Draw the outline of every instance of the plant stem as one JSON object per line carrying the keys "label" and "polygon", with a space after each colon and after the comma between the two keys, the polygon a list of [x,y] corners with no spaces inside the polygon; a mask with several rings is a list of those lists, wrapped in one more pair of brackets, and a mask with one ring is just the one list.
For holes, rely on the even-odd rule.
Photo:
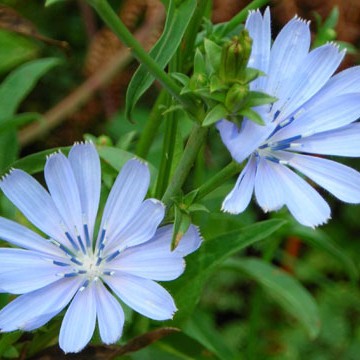
{"label": "plant stem", "polygon": [[134,56],[138,61],[146,66],[148,70],[162,85],[179,103],[192,113],[193,111],[193,102],[187,98],[180,95],[181,88],[176,83],[156,62],[144,49],[141,45],[128,30],[106,0],[86,0],[96,11],[102,19],[119,38],[124,44],[130,48]]}
{"label": "plant stem", "polygon": [[197,189],[197,194],[194,201],[202,199],[204,197],[216,189],[237,173],[239,173],[243,166],[234,161],[233,161],[230,163],[205,183]]}
{"label": "plant stem", "polygon": [[188,141],[185,148],[183,155],[175,171],[171,181],[169,185],[166,190],[162,200],[167,206],[171,205],[173,201],[171,198],[179,192],[189,173],[194,162],[198,152],[205,140],[208,130],[209,129],[196,124],[193,128]]}
{"label": "plant stem", "polygon": [[142,157],[140,158],[146,159],[149,151],[161,122],[162,120],[162,114],[163,110],[160,105],[164,105],[166,99],[167,93],[163,90],[159,95],[153,107],[145,126],[140,135],[140,137],[136,147],[136,152],[137,156]]}

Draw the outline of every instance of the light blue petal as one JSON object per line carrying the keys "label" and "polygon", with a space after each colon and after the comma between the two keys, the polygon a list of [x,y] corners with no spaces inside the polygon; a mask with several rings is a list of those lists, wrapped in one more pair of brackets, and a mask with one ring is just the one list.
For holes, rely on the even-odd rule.
{"label": "light blue petal", "polygon": [[150,181],[150,173],[147,165],[135,159],[131,159],[123,167],[117,178],[108,198],[105,207],[102,221],[100,229],[106,228],[108,238],[112,239],[114,233],[119,233],[135,215],[140,207],[147,192]]}
{"label": "light blue petal", "polygon": [[315,227],[324,223],[330,218],[330,209],[328,205],[320,195],[303,179],[285,166],[279,164],[275,167],[280,180],[279,184],[283,187],[284,194],[284,198],[286,201],[286,205],[291,213],[298,222],[306,226]]}
{"label": "light blue petal", "polygon": [[313,97],[309,100],[305,107],[310,107],[319,105],[322,101],[327,101],[331,98],[337,97],[339,95],[350,93],[360,93],[360,83],[358,79],[360,78],[360,66],[356,66],[342,71],[332,77],[320,91]]}
{"label": "light blue petal", "polygon": [[8,242],[14,245],[25,248],[30,250],[34,250],[42,253],[56,256],[60,256],[63,254],[60,249],[49,242],[37,234],[23,226],[10,220],[0,217],[0,239]]}
{"label": "light blue petal", "polygon": [[275,134],[271,139],[271,141],[277,141],[299,135],[305,137],[313,134],[332,130],[343,127],[356,120],[360,115],[360,93],[358,94],[349,94],[341,95],[328,101],[324,101],[320,105],[310,109],[302,114],[292,123]]}
{"label": "light blue petal", "polygon": [[246,119],[244,119],[242,123],[241,131],[234,123],[224,120],[219,121],[216,126],[220,133],[221,139],[229,151],[233,159],[240,163],[242,162],[264,142],[274,130],[276,125],[272,123],[270,123],[265,126],[258,125],[251,121]]}
{"label": "light blue petal", "polygon": [[[301,110],[302,105],[322,88],[336,70],[344,57],[344,52],[339,52],[338,47],[332,44],[328,44],[315,49],[309,53],[307,57],[297,64],[297,68],[289,82],[284,86],[283,93],[278,95],[279,101],[274,104],[273,112],[279,110],[280,114],[277,118],[278,123],[286,119],[299,109]],[[279,69],[285,73],[286,73],[285,69]],[[290,62],[294,59],[290,57]]]}
{"label": "light blue petal", "polygon": [[258,203],[262,209],[266,212],[280,209],[285,203],[284,195],[281,182],[281,177],[280,179],[276,170],[276,164],[263,158],[260,158],[256,174],[255,183],[255,195]]}
{"label": "light blue petal", "polygon": [[252,156],[238,178],[234,188],[232,190],[226,197],[222,205],[222,210],[229,213],[233,214],[237,214],[243,212],[247,207],[251,199],[253,192],[255,180],[256,168],[256,160],[254,156]]}
{"label": "light blue petal", "polygon": [[76,278],[66,279],[62,279],[45,287],[18,297],[6,306],[0,311],[0,328],[2,332],[8,332],[20,329],[27,330],[34,329],[43,325],[54,316],[60,312],[70,301],[73,296],[80,286],[83,280]]}
{"label": "light blue petal", "polygon": [[[248,66],[262,71],[266,74],[268,73],[269,62],[270,58],[271,37],[270,16],[270,12],[269,7],[267,7],[263,17],[259,10],[250,13],[246,22],[245,27],[249,32],[249,34],[252,39],[252,49],[248,64]],[[265,89],[266,76],[262,76],[250,83],[251,90]]]}
{"label": "light blue petal", "polygon": [[181,239],[179,245],[172,252],[171,245],[173,230],[173,225],[167,225],[157,230],[155,234],[151,240],[143,244],[126,249],[116,259],[109,263],[109,268],[134,275],[154,280],[163,281],[173,280],[180,276],[184,270],[184,265],[183,257],[198,249],[202,240],[198,228],[192,224]]}
{"label": "light blue petal", "polygon": [[280,157],[288,162],[291,166],[305,175],[322,187],[327,190],[339,199],[345,202],[352,203],[360,203],[360,173],[351,168],[336,162],[326,159],[311,156],[296,154],[289,154],[285,153]]}
{"label": "light blue petal", "polygon": [[79,191],[72,168],[68,159],[61,153],[55,153],[48,157],[44,170],[45,179],[50,193],[68,231],[73,237],[74,240],[78,233],[84,240],[82,213]]}
{"label": "light blue petal", "polygon": [[[118,229],[114,229],[113,233],[106,244],[104,251],[104,256],[107,255],[116,249],[120,250],[146,242],[152,238],[157,228],[163,219],[165,212],[165,207],[163,203],[155,199],[148,199],[143,202],[127,225],[122,228],[120,224]],[[119,221],[121,223],[120,218]]]}
{"label": "light blue petal", "polygon": [[182,256],[186,256],[195,251],[199,248],[202,242],[202,238],[198,227],[193,225],[190,225],[187,231],[183,236],[180,241],[178,245],[173,252],[177,253]]}
{"label": "light blue petal", "polygon": [[123,310],[119,303],[109,291],[105,287],[100,281],[95,284],[96,288],[96,304],[98,324],[100,333],[100,337],[105,344],[112,344],[118,341],[122,334],[125,319]]}
{"label": "light blue petal", "polygon": [[28,219],[31,222],[43,232],[53,238],[64,243],[68,244],[68,243],[61,225],[62,219],[52,199],[47,191],[32,177],[23,171],[22,170],[14,169],[8,175],[4,177],[0,184],[1,189],[10,200]]}
{"label": "light blue petal", "polygon": [[310,44],[310,35],[309,24],[303,20],[295,17],[283,27],[278,36],[277,36],[271,49],[270,64],[268,74],[268,80],[265,92],[280,99],[274,105],[274,114],[279,107],[283,106],[283,102],[288,98],[287,94],[288,90],[297,74],[303,65],[303,63],[308,53]]}
{"label": "light blue petal", "polygon": [[66,312],[62,322],[59,337],[59,347],[66,353],[75,353],[81,351],[88,343],[91,339],[95,329],[96,321],[96,299],[95,290],[96,288],[92,282],[82,291],[78,291],[75,296]]}
{"label": "light blue petal", "polygon": [[123,301],[130,307],[141,314],[155,320],[162,320],[171,319],[176,310],[176,307],[170,294],[162,287],[158,284],[150,280],[129,275],[117,275],[115,276],[110,276],[106,277],[105,281],[119,298]]}
{"label": "light blue petal", "polygon": [[59,273],[59,267],[55,266],[50,258],[46,258],[41,254],[27,250],[3,248],[0,251],[0,291],[15,294],[21,294],[36,290],[60,279],[56,274]]}
{"label": "light blue petal", "polygon": [[167,281],[175,279],[183,273],[185,266],[182,256],[171,252],[170,245],[167,241],[167,251],[164,251],[152,243],[148,243],[140,245],[139,246],[127,249],[108,265],[110,270],[120,271],[120,272],[148,279],[160,281]]}
{"label": "light blue petal", "polygon": [[101,176],[100,159],[95,147],[92,143],[81,143],[79,144],[75,144],[71,149],[68,157],[77,183],[80,197],[82,213],[84,217],[84,221],[88,226],[90,238],[91,240],[93,237],[93,232],[94,226],[99,204],[101,185]]}
{"label": "light blue petal", "polygon": [[359,157],[360,155],[360,138],[360,123],[354,123],[335,130],[332,130],[313,135],[296,141],[302,147],[297,147],[292,150],[296,151],[317,154],[353,157]]}

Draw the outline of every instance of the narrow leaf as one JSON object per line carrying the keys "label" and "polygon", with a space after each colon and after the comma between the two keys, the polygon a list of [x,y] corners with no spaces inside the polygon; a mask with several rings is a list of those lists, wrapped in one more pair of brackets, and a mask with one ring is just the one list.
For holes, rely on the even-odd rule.
{"label": "narrow leaf", "polygon": [[209,126],[218,121],[225,118],[228,114],[228,112],[226,108],[221,104],[218,104],[207,113],[203,122],[203,126]]}
{"label": "narrow leaf", "polygon": [[309,292],[303,287],[299,281],[287,273],[268,263],[259,259],[242,258],[227,262],[225,266],[230,269],[243,271],[259,283],[264,289],[279,305],[296,318],[305,328],[311,338],[315,338],[318,334],[320,329],[320,319],[318,309],[315,301]]}
{"label": "narrow leaf", "polygon": [[[150,54],[160,67],[165,68],[179,46],[189,22],[196,7],[196,0],[184,0],[177,6],[175,0],[169,2],[168,12],[165,27],[162,35],[150,52]],[[148,71],[144,65],[140,65],[129,84],[126,96],[126,106],[125,113],[127,118],[131,119],[131,114],[137,102],[144,93],[151,85],[155,79]]]}
{"label": "narrow leaf", "polygon": [[176,314],[175,321],[180,321],[191,315],[207,279],[217,268],[220,264],[234,254],[238,252],[246,247],[266,238],[280,228],[286,222],[274,219],[257,223],[232,232],[227,233],[205,241],[197,252],[188,256],[186,260],[187,265],[185,274],[175,281],[168,284],[167,285],[175,299],[179,310]]}

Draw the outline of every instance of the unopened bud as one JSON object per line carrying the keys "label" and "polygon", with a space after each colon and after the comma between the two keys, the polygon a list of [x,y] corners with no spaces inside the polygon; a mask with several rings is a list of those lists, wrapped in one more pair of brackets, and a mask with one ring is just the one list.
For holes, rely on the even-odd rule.
{"label": "unopened bud", "polygon": [[252,41],[249,35],[247,30],[243,30],[238,37],[237,35],[223,47],[221,57],[221,63],[219,73],[220,78],[228,82],[233,82],[240,78],[243,72],[247,65],[250,56],[251,50]]}

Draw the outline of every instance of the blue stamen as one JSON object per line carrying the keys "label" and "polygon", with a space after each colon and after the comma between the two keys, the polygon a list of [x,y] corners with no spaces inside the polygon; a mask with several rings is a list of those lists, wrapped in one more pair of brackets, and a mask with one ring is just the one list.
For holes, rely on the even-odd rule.
{"label": "blue stamen", "polygon": [[265,156],[265,160],[266,159],[273,162],[278,164],[280,161],[280,160],[274,157],[270,156]]}
{"label": "blue stamen", "polygon": [[54,260],[53,263],[54,264],[58,266],[70,266],[70,264],[65,263]]}
{"label": "blue stamen", "polygon": [[67,273],[63,275],[65,278],[74,277],[78,275],[78,272],[74,272],[72,273]]}
{"label": "blue stamen", "polygon": [[107,229],[103,228],[101,234],[101,236],[98,243],[98,248],[100,249],[103,243],[105,238],[106,230]]}
{"label": "blue stamen", "polygon": [[273,120],[274,121],[277,119],[280,114],[280,110],[277,110],[274,115]]}
{"label": "blue stamen", "polygon": [[79,249],[78,245],[75,242],[71,236],[68,232],[65,232],[65,234],[67,238],[71,244],[74,248],[74,249],[78,251]]}
{"label": "blue stamen", "polygon": [[100,257],[98,257],[96,264],[97,267],[101,262],[103,259]]}
{"label": "blue stamen", "polygon": [[71,257],[70,260],[71,261],[78,265],[81,265],[79,266],[83,265],[83,263],[79,261],[79,260],[74,257]]}
{"label": "blue stamen", "polygon": [[90,281],[88,280],[86,280],[83,285],[79,288],[80,293],[81,292],[89,285]]}
{"label": "blue stamen", "polygon": [[88,226],[87,224],[84,224],[84,230],[86,243],[87,247],[91,247],[91,243],[90,238]]}
{"label": "blue stamen", "polygon": [[110,255],[104,260],[107,262],[109,262],[115,258],[120,254],[120,250],[118,250],[116,251]]}
{"label": "blue stamen", "polygon": [[65,246],[61,244],[58,245],[61,250],[66,253],[66,255],[70,256],[71,257],[73,256],[73,252],[71,251]]}
{"label": "blue stamen", "polygon": [[86,254],[86,250],[82,240],[79,234],[77,237],[77,238],[80,245],[81,249],[84,254]]}

